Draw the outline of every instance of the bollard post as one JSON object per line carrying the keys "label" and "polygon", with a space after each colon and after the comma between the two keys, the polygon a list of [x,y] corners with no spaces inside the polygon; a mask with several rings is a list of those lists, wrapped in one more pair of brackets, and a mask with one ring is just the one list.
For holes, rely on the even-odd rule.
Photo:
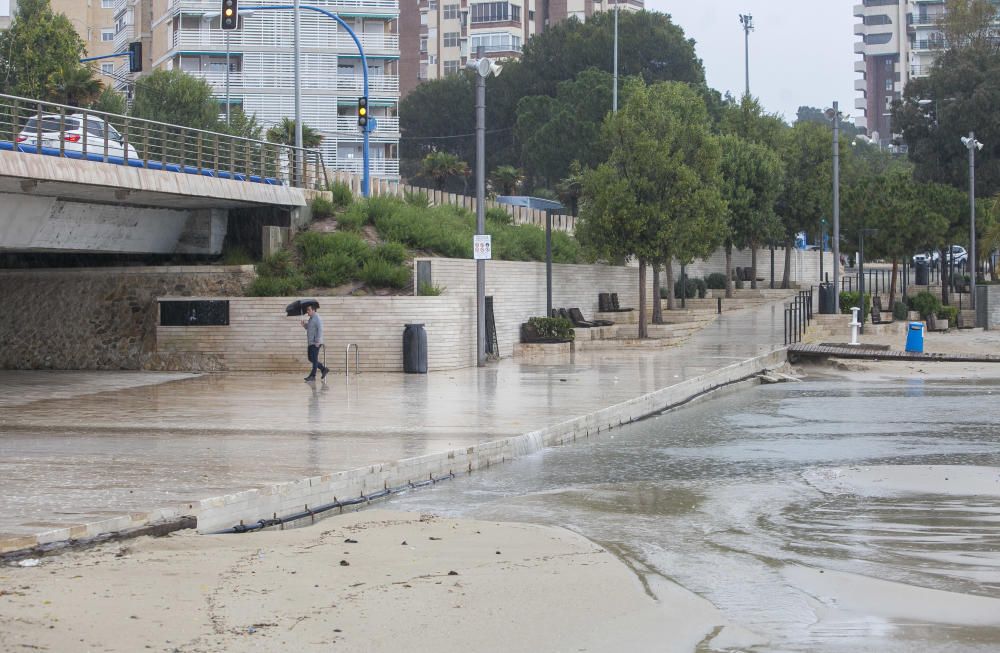
{"label": "bollard post", "polygon": [[722,313],[722,298],[720,297],[718,298],[717,299],[717,313],[720,314]]}
{"label": "bollard post", "polygon": [[861,307],[851,307],[852,315],[852,321],[850,322],[851,332],[851,340],[850,345],[855,346],[859,345],[858,336],[860,324],[858,320],[858,315]]}

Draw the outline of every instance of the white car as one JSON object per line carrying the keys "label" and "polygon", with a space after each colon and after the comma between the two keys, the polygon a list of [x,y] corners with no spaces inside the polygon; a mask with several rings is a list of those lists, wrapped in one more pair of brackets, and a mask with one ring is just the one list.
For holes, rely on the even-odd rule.
{"label": "white car", "polygon": [[[125,152],[124,141],[120,133],[103,119],[93,116],[86,116],[87,130],[83,130],[84,114],[70,114],[61,119],[59,115],[43,115],[41,119],[41,146],[47,148],[60,149],[60,139],[63,143],[63,151],[83,153],[85,138],[87,154],[103,157],[105,153],[105,140],[107,144],[107,156],[123,157]],[[28,120],[16,139],[19,144],[35,146],[39,135],[38,119],[33,117]],[[138,153],[132,145],[127,144],[128,158],[138,160]]]}
{"label": "white car", "polygon": [[[923,262],[935,264],[940,260],[941,254],[937,249],[930,252],[925,252],[914,255],[912,260],[915,264]],[[953,261],[954,265],[964,264],[968,257],[966,249],[959,245],[951,245]]]}

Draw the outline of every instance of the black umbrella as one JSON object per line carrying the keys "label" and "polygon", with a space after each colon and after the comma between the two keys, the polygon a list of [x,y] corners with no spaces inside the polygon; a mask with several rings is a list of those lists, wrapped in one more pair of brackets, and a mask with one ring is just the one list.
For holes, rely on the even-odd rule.
{"label": "black umbrella", "polygon": [[311,305],[317,310],[320,306],[319,302],[316,299],[310,298],[297,300],[286,306],[286,316],[300,316],[304,314],[307,307]]}

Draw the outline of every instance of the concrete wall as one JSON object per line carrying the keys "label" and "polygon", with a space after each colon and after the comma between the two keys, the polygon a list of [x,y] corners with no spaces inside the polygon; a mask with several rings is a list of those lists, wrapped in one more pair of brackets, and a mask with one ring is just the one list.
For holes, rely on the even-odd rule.
{"label": "concrete wall", "polygon": [[204,295],[240,295],[253,277],[252,266],[221,267],[208,267],[0,270],[0,346],[0,369],[200,369],[201,358],[192,361],[159,355],[156,350],[157,297],[166,294],[181,296]]}
{"label": "concrete wall", "polygon": [[976,287],[976,326],[990,330],[1000,328],[1000,285],[985,284],[981,284]]}
{"label": "concrete wall", "polygon": [[[808,251],[793,249],[789,254],[791,258],[790,279],[792,283],[797,283],[804,287],[817,284],[821,281],[819,272],[820,266],[820,253],[816,251]],[[698,260],[686,267],[686,274],[690,277],[702,277],[714,272],[725,273],[725,251],[720,249],[704,260]],[[757,285],[763,287],[769,286],[771,278],[771,261],[769,249],[759,249],[757,256],[757,277],[765,279]],[[776,288],[783,278],[786,250],[778,248],[774,253],[774,278]],[[732,257],[732,266],[747,267],[751,265],[752,255],[750,250],[734,250]],[[833,252],[823,252],[823,271],[832,277]],[[675,261],[674,266],[675,279],[679,278],[680,266]]]}
{"label": "concrete wall", "polygon": [[[402,336],[406,323],[423,323],[428,335],[428,370],[453,369],[475,365],[475,304],[464,296],[391,296],[387,297],[318,297],[324,324],[327,365],[336,372],[343,372],[347,344],[358,344],[362,371],[403,372]],[[305,332],[300,325],[301,317],[286,317],[285,306],[298,297],[274,298],[215,297],[230,300],[230,326],[156,327],[157,351],[164,360],[189,361],[201,360],[202,369],[231,370],[307,371]],[[354,352],[350,364],[354,367]]]}

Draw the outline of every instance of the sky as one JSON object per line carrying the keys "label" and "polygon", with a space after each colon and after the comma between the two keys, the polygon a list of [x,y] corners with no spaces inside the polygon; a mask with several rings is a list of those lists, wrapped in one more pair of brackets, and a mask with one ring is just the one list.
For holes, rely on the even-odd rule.
{"label": "sky", "polygon": [[857,19],[852,16],[855,0],[646,0],[646,9],[671,14],[674,23],[683,28],[687,37],[695,40],[696,55],[703,61],[709,86],[723,93],[728,90],[737,96],[742,95],[745,85],[744,36],[739,14],[752,14],[755,28],[750,34],[750,89],[769,113],[781,113],[789,123],[793,121],[800,105],[828,108],[835,99],[844,115],[853,116],[862,113],[853,106],[858,93],[854,89],[854,81],[860,75],[854,71],[854,62],[861,58],[852,50],[857,40],[853,32]]}

